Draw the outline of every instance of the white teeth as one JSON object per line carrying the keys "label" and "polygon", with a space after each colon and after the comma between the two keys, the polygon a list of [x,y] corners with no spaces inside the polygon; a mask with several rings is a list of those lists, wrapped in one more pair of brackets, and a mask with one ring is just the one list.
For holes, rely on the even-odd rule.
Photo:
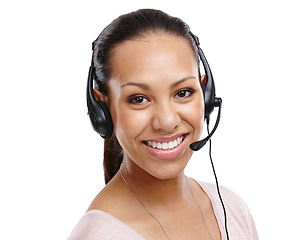
{"label": "white teeth", "polygon": [[147,144],[149,147],[154,148],[166,150],[174,148],[181,144],[182,140],[183,142],[183,137],[181,137],[183,136],[179,137],[173,141],[167,142],[160,142],[148,141]]}
{"label": "white teeth", "polygon": [[164,149],[164,150],[168,149],[168,144],[164,142],[162,144],[162,149]]}

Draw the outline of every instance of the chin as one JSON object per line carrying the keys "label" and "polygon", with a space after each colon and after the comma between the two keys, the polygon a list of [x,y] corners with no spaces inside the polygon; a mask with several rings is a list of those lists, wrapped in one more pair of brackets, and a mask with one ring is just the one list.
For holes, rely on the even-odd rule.
{"label": "chin", "polygon": [[174,160],[175,159],[170,160],[162,161],[155,162],[147,166],[147,172],[151,175],[157,179],[164,180],[175,178],[179,176],[184,173],[184,170],[189,162],[190,156],[185,156],[181,158]]}

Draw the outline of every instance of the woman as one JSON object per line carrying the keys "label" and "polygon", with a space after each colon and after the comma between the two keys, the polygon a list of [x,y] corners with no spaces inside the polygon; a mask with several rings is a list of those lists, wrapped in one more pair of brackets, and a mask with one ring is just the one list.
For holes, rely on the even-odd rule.
{"label": "woman", "polygon": [[[198,140],[202,131],[204,120],[204,103],[201,85],[206,81],[204,76],[199,76],[199,66],[197,49],[188,27],[185,23],[160,11],[146,9],[121,16],[112,22],[100,35],[94,43],[94,50],[91,70],[96,83],[94,94],[97,101],[102,101],[109,109],[111,121],[110,130],[103,137],[112,134],[110,139],[105,140],[104,165],[106,185],[89,206],[88,210],[72,232],[69,240],[82,239],[198,239],[225,239],[224,215],[214,185],[198,182],[184,175],[184,170],[193,152],[188,145]],[[258,239],[252,217],[243,201],[228,189],[222,188],[221,190],[228,216],[228,229],[231,239]]]}

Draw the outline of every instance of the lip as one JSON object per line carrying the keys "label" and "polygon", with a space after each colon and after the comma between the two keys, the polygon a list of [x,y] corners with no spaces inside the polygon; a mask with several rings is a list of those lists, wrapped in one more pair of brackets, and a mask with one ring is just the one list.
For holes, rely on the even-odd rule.
{"label": "lip", "polygon": [[166,137],[161,137],[147,140],[143,141],[145,142],[151,141],[158,142],[168,142],[173,141],[179,137],[182,136],[187,135],[187,133],[180,133],[172,136]]}
{"label": "lip", "polygon": [[187,141],[189,134],[184,134],[180,133],[170,137],[155,138],[149,141],[163,142],[167,142],[172,141],[176,139],[181,136],[183,136],[183,140],[181,143],[181,144],[174,148],[166,150],[154,148],[152,148],[146,145],[144,141],[142,143],[146,151],[152,156],[158,159],[164,160],[168,160],[175,159],[181,156],[183,153],[186,147]]}

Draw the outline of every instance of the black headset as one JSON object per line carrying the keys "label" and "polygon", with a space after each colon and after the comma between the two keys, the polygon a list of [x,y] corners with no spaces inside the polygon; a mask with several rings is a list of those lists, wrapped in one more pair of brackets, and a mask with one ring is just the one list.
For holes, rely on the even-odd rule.
{"label": "black headset", "polygon": [[[88,113],[93,128],[102,138],[106,139],[110,138],[113,132],[113,124],[110,112],[108,107],[105,102],[95,100],[93,90],[93,86],[94,72],[95,70],[93,60],[89,69],[87,88],[87,101]],[[214,107],[220,106],[222,101],[220,98],[216,98],[215,93],[215,86],[212,74],[209,65],[203,52],[199,45],[200,45],[199,38],[190,32],[190,34],[193,39],[194,40],[198,50],[198,54],[204,68],[206,76],[206,82],[202,83],[201,87],[203,92],[205,105],[205,113],[204,117],[208,120],[210,115],[214,109]],[[94,42],[91,49],[94,50]],[[198,149],[192,149],[195,150],[199,150],[201,147]],[[211,134],[212,136],[214,129]],[[208,138],[207,140],[203,145],[207,142]]]}

